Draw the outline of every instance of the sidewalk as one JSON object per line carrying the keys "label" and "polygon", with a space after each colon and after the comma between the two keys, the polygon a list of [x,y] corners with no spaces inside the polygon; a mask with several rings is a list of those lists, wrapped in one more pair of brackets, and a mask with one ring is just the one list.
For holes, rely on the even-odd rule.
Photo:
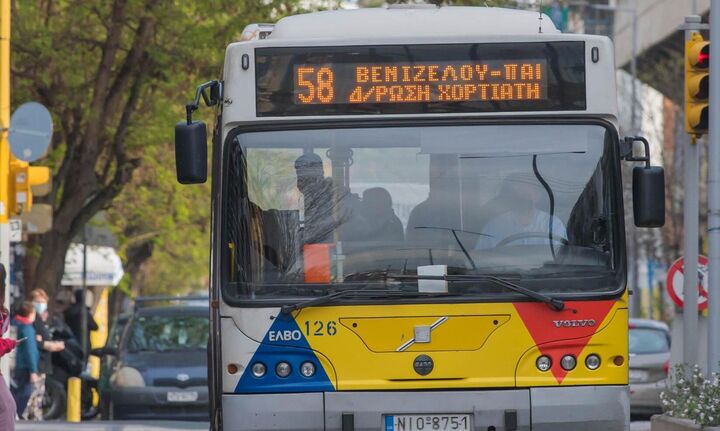
{"label": "sidewalk", "polygon": [[174,431],[197,430],[208,430],[210,426],[206,423],[198,422],[162,421],[93,421],[81,423],[70,423],[57,421],[37,422],[19,421],[16,425],[16,431],[126,431]]}

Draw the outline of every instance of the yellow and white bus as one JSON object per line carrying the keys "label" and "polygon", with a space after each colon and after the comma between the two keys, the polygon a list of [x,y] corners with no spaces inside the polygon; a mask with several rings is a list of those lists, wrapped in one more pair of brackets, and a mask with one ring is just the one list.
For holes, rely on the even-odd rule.
{"label": "yellow and white bus", "polygon": [[178,179],[185,184],[207,180],[206,125],[191,119],[201,100],[219,107],[212,142],[212,219],[210,389],[213,429],[235,430],[382,431],[466,430],[604,431],[629,429],[626,259],[621,162],[645,162],[633,170],[634,214],[637,226],[656,227],[664,223],[663,169],[650,166],[647,140],[619,137],[613,47],[608,37],[560,34],[548,17],[533,12],[480,7],[399,6],[386,8],[312,13],[248,27],[241,41],[228,46],[222,79],[201,85],[184,121],[175,126]]}

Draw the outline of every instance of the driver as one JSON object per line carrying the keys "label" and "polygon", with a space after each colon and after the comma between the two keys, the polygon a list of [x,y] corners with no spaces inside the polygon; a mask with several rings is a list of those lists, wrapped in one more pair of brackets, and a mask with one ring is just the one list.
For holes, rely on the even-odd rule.
{"label": "driver", "polygon": [[300,156],[294,163],[297,177],[297,187],[304,199],[304,229],[303,236],[305,244],[318,243],[333,243],[333,233],[337,230],[341,240],[357,240],[367,233],[362,221],[358,216],[359,198],[346,187],[336,185],[331,178],[324,177],[323,161],[321,157],[313,153],[307,153]]}
{"label": "driver", "polygon": [[[499,245],[545,245],[550,244],[550,228],[551,218],[550,214],[537,208],[538,204],[542,195],[542,190],[539,185],[533,182],[525,176],[516,174],[506,177],[497,200],[504,202],[506,210],[493,218],[485,224],[475,249],[483,249],[495,247]],[[565,225],[558,217],[552,216],[552,231],[553,243],[560,245],[562,240],[567,240],[567,233]]]}
{"label": "driver", "polygon": [[304,212],[305,230],[304,234],[306,242],[311,243],[332,242],[332,233],[336,226],[333,210],[333,189],[332,180],[324,177],[322,158],[313,153],[307,153],[299,157],[294,164],[297,177],[297,188],[304,197]]}

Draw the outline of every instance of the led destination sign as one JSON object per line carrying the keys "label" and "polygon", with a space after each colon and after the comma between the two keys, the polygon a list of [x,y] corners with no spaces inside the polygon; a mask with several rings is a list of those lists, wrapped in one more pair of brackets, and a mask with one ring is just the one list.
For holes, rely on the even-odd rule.
{"label": "led destination sign", "polygon": [[350,47],[257,48],[255,52],[256,78],[256,104],[258,116],[342,115],[354,114],[398,114],[584,110],[586,106],[585,71],[585,42],[551,42],[427,45],[393,45]]}
{"label": "led destination sign", "polygon": [[299,104],[335,104],[447,102],[480,101],[541,100],[547,98],[546,65],[544,58],[525,62],[490,61],[482,62],[438,62],[369,64],[355,63],[351,64],[299,65],[294,66],[294,103]]}

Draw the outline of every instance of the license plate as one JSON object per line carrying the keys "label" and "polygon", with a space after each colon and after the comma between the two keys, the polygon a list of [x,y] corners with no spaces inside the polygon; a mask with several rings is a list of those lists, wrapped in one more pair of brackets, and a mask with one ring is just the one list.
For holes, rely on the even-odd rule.
{"label": "license plate", "polygon": [[647,371],[643,370],[638,370],[630,369],[629,372],[629,380],[635,382],[639,382],[646,381],[648,378],[649,374]]}
{"label": "license plate", "polygon": [[184,391],[180,392],[167,392],[167,400],[170,402],[192,402],[197,401],[198,397],[198,392],[194,391]]}
{"label": "license plate", "polygon": [[472,426],[471,419],[473,415],[467,414],[432,414],[428,415],[385,415],[385,426],[383,431],[459,431],[472,431]]}

